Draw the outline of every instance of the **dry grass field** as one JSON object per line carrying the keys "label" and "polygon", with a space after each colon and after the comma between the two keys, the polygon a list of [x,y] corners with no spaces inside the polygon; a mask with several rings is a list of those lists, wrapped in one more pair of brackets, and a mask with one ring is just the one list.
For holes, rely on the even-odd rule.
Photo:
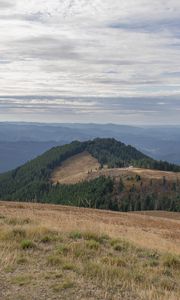
{"label": "dry grass field", "polygon": [[152,179],[156,180],[160,180],[164,177],[169,181],[174,181],[180,180],[180,173],[167,172],[163,171],[143,169],[137,168],[118,168],[110,169],[104,168],[100,169],[100,165],[96,159],[91,156],[88,152],[84,152],[79,154],[75,155],[68,159],[64,161],[60,167],[56,168],[52,174],[51,180],[53,183],[70,184],[75,184],[82,181],[91,180],[96,178],[100,176],[109,176],[113,178],[118,178],[121,176],[129,176],[140,175],[143,179],[148,180]]}
{"label": "dry grass field", "polygon": [[89,299],[112,300],[145,299],[176,300],[180,299],[180,213],[156,212],[124,213],[51,205],[0,202],[0,299],[5,300],[38,299],[66,299],[70,300]]}
{"label": "dry grass field", "polygon": [[75,155],[68,159],[63,162],[60,167],[56,168],[52,174],[51,181],[55,183],[72,184],[74,184],[88,179],[88,173],[92,171],[94,171],[94,172],[99,169],[100,165],[97,160],[90,155],[87,151],[82,152],[82,153]]}

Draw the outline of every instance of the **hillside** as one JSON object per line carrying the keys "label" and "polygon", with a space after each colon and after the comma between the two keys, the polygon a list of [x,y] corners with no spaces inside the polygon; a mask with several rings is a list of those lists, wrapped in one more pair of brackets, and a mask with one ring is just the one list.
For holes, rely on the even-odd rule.
{"label": "hillside", "polygon": [[51,179],[50,179],[53,183],[70,184],[75,184],[88,179],[88,176],[89,172],[97,172],[98,169],[99,171],[100,165],[97,159],[96,159],[86,151],[83,152],[79,154],[77,154],[62,162],[60,166],[54,169],[54,170],[51,175]]}
{"label": "hillside", "polygon": [[0,202],[0,299],[7,300],[32,299],[36,300],[57,299],[77,300],[82,299],[114,300],[119,299],[128,300],[132,299],[139,300],[179,300],[180,289],[179,285],[180,277],[180,238],[179,234],[180,226],[180,213],[158,212],[121,213],[53,205],[17,203]]}
{"label": "hillside", "polygon": [[142,178],[145,180],[157,180],[162,182],[164,177],[169,182],[178,182],[180,179],[180,172],[172,172],[156,170],[141,168],[136,168],[131,166],[124,168],[109,168],[105,165],[102,169],[99,164],[97,159],[96,159],[86,151],[79,154],[73,156],[63,161],[59,167],[55,168],[51,175],[50,181],[54,184],[76,184],[84,181],[88,181],[93,180],[101,176],[110,177],[116,180],[127,177],[131,178],[134,176],[139,176],[139,179]]}
{"label": "hillside", "polygon": [[165,160],[176,164],[180,164],[180,159],[179,155],[180,151],[180,128],[177,126],[148,126],[138,127],[113,124],[54,124],[32,123],[19,123],[15,122],[11,123],[4,122],[0,122],[0,173],[11,170],[42,154],[49,149],[53,147],[69,143],[75,140],[83,141],[87,140],[91,140],[97,137],[101,138],[110,137],[128,144],[132,145],[144,153],[158,160]]}
{"label": "hillside", "polygon": [[[92,141],[80,142],[76,141],[70,144],[53,148],[41,156],[10,172],[0,175],[0,198],[4,200],[13,200],[47,202],[108,209],[128,211],[127,210],[162,209],[180,211],[179,194],[180,188],[178,176],[166,173],[162,173],[158,180],[159,173],[154,171],[152,178],[144,175],[146,169],[161,170],[165,172],[170,171],[180,171],[180,167],[166,162],[156,161],[140,152],[134,148],[126,145],[113,139],[96,139]],[[128,168],[131,164],[134,168],[141,168],[141,170],[134,169],[133,175],[128,169],[129,174],[122,173],[124,168]],[[72,180],[66,181],[68,177]],[[151,172],[147,170],[147,175]],[[88,180],[83,181],[84,178]]]}

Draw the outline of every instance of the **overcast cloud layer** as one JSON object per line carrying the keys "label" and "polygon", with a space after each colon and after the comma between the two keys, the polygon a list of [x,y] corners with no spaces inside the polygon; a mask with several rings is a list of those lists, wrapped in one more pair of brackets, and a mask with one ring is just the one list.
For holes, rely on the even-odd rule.
{"label": "overcast cloud layer", "polygon": [[132,124],[180,124],[180,0],[150,0],[37,0],[0,0],[0,121],[36,121],[59,122],[110,122]]}

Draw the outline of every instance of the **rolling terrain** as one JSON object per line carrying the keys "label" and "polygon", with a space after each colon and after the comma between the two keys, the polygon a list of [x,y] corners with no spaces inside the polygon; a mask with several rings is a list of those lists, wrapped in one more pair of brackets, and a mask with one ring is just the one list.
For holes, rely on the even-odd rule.
{"label": "rolling terrain", "polygon": [[[180,212],[180,184],[180,174],[178,166],[154,160],[132,147],[111,139],[98,139],[84,143],[77,142],[54,148],[19,168],[7,173],[0,175],[0,198],[7,201],[0,201],[0,299],[7,300],[44,300],[48,299],[79,300],[114,300],[118,299],[127,300],[179,300],[180,290]],[[58,203],[64,205],[43,204],[34,202]],[[97,210],[91,208],[102,208]]]}
{"label": "rolling terrain", "polygon": [[172,163],[180,164],[180,159],[179,155],[180,151],[180,130],[179,126],[154,126],[148,127],[138,126],[129,126],[114,124],[54,124],[32,123],[20,123],[16,122],[12,123],[4,122],[0,122],[0,173],[7,171],[20,166],[28,161],[41,154],[52,147],[69,143],[75,140],[83,141],[99,137],[102,138],[114,138],[127,144],[133,145],[139,150],[155,159],[168,161]]}
{"label": "rolling terrain", "polygon": [[145,180],[152,180],[163,181],[163,178],[170,182],[176,182],[180,180],[180,172],[177,173],[165,171],[154,170],[142,168],[135,168],[131,166],[126,168],[108,168],[105,164],[105,166],[101,168],[99,163],[97,159],[96,159],[91,155],[87,152],[83,152],[73,156],[66,160],[58,167],[53,171],[50,179],[52,183],[57,184],[57,183],[64,184],[74,184],[85,181],[89,181],[102,176],[110,177],[117,180],[121,178],[131,178],[138,175]]}
{"label": "rolling terrain", "polygon": [[133,147],[112,139],[96,139],[92,141],[82,142],[76,141],[63,146],[53,148],[37,158],[10,172],[0,175],[0,199],[5,200],[19,201],[42,202],[86,207],[124,211],[149,210],[163,210],[180,211],[180,182],[179,178],[180,166],[161,161],[157,161],[142,153]]}
{"label": "rolling terrain", "polygon": [[99,210],[42,204],[6,202],[0,202],[0,298],[4,300],[59,299],[77,300],[82,299],[114,300],[119,299],[127,300],[131,299],[152,300],[178,300],[180,293],[180,214],[169,212],[148,212],[122,213]]}

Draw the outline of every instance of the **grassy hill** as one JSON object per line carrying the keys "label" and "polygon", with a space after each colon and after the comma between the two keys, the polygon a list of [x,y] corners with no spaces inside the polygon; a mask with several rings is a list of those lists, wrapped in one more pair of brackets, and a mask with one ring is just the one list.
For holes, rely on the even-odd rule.
{"label": "grassy hill", "polygon": [[97,159],[94,158],[91,154],[86,151],[84,151],[69,158],[62,162],[60,166],[54,169],[54,170],[51,175],[50,179],[52,183],[69,184],[75,184],[83,181],[91,179],[89,178],[90,174],[95,173],[99,176],[100,165]]}
{"label": "grassy hill", "polygon": [[50,181],[54,184],[76,184],[85,181],[90,181],[102,176],[109,177],[117,180],[122,177],[129,177],[129,180],[132,176],[136,176],[137,181],[140,181],[140,179],[163,181],[163,177],[170,182],[176,182],[180,180],[180,172],[174,172],[164,171],[149,169],[132,167],[132,166],[124,168],[108,168],[105,164],[105,166],[101,168],[98,160],[94,158],[91,154],[86,151],[84,151],[69,158],[62,162],[60,166],[54,169],[51,175]]}
{"label": "grassy hill", "polygon": [[180,226],[180,213],[161,212],[121,213],[96,210],[52,205],[16,203],[0,202],[0,299],[7,300],[55,299],[74,300],[84,299],[113,300],[120,299],[127,300],[131,299],[152,300],[179,300],[180,288],[180,238],[179,234]]}
{"label": "grassy hill", "polygon": [[[112,176],[113,170],[120,168],[126,168],[131,165],[139,168],[179,172],[180,167],[166,162],[156,161],[140,152],[134,148],[126,145],[113,139],[96,139],[92,141],[82,142],[76,141],[70,144],[53,148],[41,156],[10,172],[0,175],[0,198],[4,200],[13,200],[47,202],[80,206],[101,208],[126,211],[130,210],[159,209],[173,210],[176,211],[180,210],[179,192],[180,188],[178,177],[169,181],[166,177],[166,172],[158,181],[156,177],[148,180],[144,180],[142,175],[134,174]],[[77,156],[81,157],[80,165],[82,169],[80,173],[80,180],[73,185],[71,181],[68,185],[61,182],[55,185],[52,179],[59,171],[62,172],[62,165],[67,164],[68,159],[72,160],[75,155],[74,166],[69,168],[68,175],[77,177],[77,170],[79,166],[77,162]],[[89,180],[81,182],[83,173],[90,173]],[[98,171],[97,176],[92,176],[91,171]],[[82,153],[86,153],[85,161],[82,162]],[[111,169],[111,171],[104,171],[104,169]],[[61,172],[60,177],[64,177]]]}

